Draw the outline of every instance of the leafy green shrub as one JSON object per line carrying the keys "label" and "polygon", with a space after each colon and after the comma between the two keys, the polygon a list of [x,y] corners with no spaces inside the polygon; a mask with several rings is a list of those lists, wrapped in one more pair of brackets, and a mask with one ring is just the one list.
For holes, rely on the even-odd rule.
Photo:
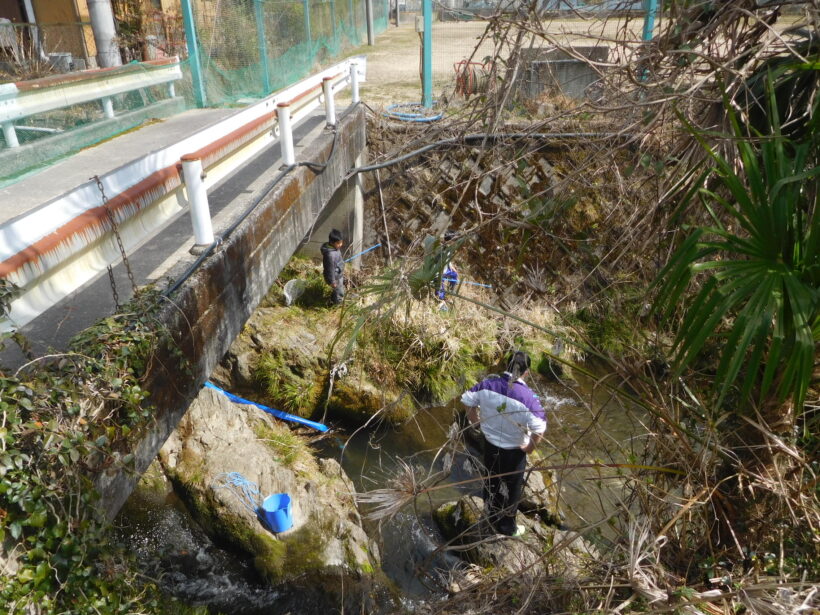
{"label": "leafy green shrub", "polygon": [[129,555],[113,543],[91,479],[112,466],[128,468],[133,461],[130,439],[152,420],[152,410],[143,404],[147,396],[140,380],[158,345],[170,342],[155,326],[152,314],[157,304],[155,291],[145,290],[126,313],[103,320],[73,341],[71,353],[38,361],[34,369],[23,370],[12,376],[0,375],[0,537],[17,573],[5,576],[0,591],[0,611],[11,614],[29,612],[29,606],[37,606],[44,612],[95,613],[164,612],[156,587],[137,578]]}

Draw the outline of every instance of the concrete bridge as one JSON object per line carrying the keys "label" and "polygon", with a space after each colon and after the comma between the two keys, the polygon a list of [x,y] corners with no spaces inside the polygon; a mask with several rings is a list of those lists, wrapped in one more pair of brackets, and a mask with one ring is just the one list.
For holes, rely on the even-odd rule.
{"label": "concrete bridge", "polygon": [[[156,422],[135,446],[135,474],[114,470],[97,478],[107,516],[113,517],[244,325],[292,255],[299,250],[316,254],[332,225],[344,230],[352,253],[361,250],[363,230],[362,193],[358,178],[346,179],[350,170],[365,161],[365,114],[358,100],[358,82],[364,78],[364,58],[351,58],[237,112],[218,110],[188,112],[89,150],[0,191],[0,277],[21,288],[0,323],[0,328],[23,332],[38,353],[64,350],[69,338],[129,299],[133,288],[152,282],[165,289],[169,299],[158,319],[172,333],[187,363],[184,369],[169,349],[160,349],[145,380],[150,403],[156,407]],[[0,357],[4,367],[21,366],[27,359],[10,343]]]}

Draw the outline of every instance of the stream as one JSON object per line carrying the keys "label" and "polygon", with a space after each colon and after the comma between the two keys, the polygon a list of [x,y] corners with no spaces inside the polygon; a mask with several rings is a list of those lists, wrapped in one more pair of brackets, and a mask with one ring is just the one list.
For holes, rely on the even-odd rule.
{"label": "stream", "polygon": [[[350,433],[338,432],[321,441],[317,454],[338,459],[360,492],[386,487],[406,463],[413,467],[418,477],[441,471],[437,487],[380,525],[364,517],[366,532],[377,538],[381,548],[383,572],[395,585],[405,606],[435,598],[442,590],[443,576],[461,560],[437,547],[443,543],[432,519],[431,509],[466,494],[480,495],[481,486],[472,468],[469,451],[460,446],[452,456],[439,451],[452,429],[455,404],[420,411],[415,418],[399,428],[379,426]],[[256,574],[248,557],[214,544],[188,513],[165,479],[155,476],[141,483],[116,519],[117,535],[135,555],[144,575],[156,579],[163,592],[191,606],[207,606],[209,612],[227,615],[259,615],[273,613],[312,613],[302,594],[266,586]],[[593,461],[620,462],[640,453],[640,427],[633,415],[590,380],[580,379],[570,387],[535,379],[530,384],[548,410],[549,430],[541,446],[546,464],[556,467],[564,524],[575,529],[603,520],[618,505],[622,482],[612,471],[603,477],[599,469],[571,467]],[[605,524],[603,538],[615,531]]]}

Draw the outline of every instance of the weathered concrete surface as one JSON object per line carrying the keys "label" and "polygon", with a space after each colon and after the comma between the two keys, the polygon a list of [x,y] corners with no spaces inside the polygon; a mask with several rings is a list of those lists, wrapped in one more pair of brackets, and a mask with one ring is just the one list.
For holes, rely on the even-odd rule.
{"label": "weathered concrete surface", "polygon": [[609,50],[606,46],[573,46],[570,53],[562,49],[526,49],[521,52],[522,69],[520,80],[523,93],[526,98],[535,98],[543,92],[554,94],[562,94],[569,97],[579,99],[594,97],[593,86],[602,79],[596,64],[601,65],[607,61]]}
{"label": "weathered concrete surface", "polygon": [[[316,218],[337,189],[365,146],[365,113],[359,105],[338,122],[335,151],[330,137],[319,139],[306,148],[301,159],[320,161],[328,160],[327,168],[320,175],[301,165],[288,173],[256,206],[229,237],[172,296],[168,306],[159,316],[162,324],[175,334],[178,347],[188,364],[183,366],[171,350],[162,350],[152,363],[146,382],[150,402],[156,409],[156,425],[142,438],[135,451],[135,472],[127,474],[119,472],[101,475],[97,482],[106,514],[112,519],[130,494],[140,475],[149,465],[207,379],[292,255],[309,232]],[[271,168],[271,178],[277,173]]]}

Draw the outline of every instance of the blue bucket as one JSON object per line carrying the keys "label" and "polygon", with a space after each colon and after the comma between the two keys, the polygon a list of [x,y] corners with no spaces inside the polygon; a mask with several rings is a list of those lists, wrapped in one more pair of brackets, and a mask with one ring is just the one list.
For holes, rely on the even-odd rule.
{"label": "blue bucket", "polygon": [[292,527],[293,523],[291,513],[291,499],[289,495],[285,493],[269,495],[263,502],[257,513],[265,525],[272,531],[276,533],[284,532]]}

